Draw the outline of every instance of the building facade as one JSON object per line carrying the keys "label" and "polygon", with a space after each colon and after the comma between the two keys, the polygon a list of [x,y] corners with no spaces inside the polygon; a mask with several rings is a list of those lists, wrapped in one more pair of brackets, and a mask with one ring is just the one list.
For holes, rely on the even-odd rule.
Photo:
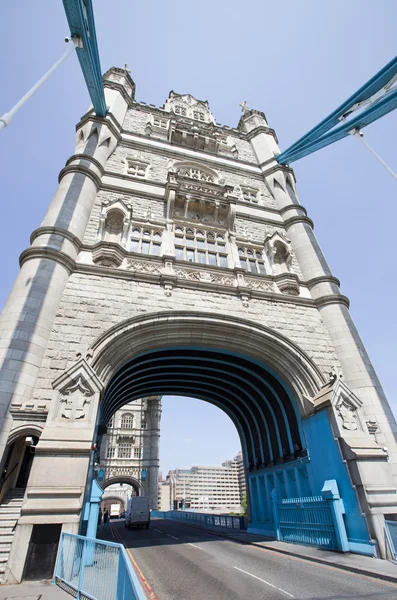
{"label": "building facade", "polygon": [[202,512],[214,512],[218,513],[241,512],[241,503],[245,490],[245,479],[241,452],[232,460],[226,461],[220,466],[194,466],[189,469],[176,469],[169,471],[165,481],[161,482],[159,486],[159,510],[180,509],[189,509]]}
{"label": "building facade", "polygon": [[[61,531],[79,532],[84,521],[90,532],[90,491],[96,447],[110,417],[124,405],[139,398],[167,394],[191,395],[220,407],[233,420],[241,440],[246,475],[251,531],[274,532],[272,497],[293,498],[324,493],[334,481],[345,504],[346,539],[350,550],[386,557],[385,515],[397,519],[397,453],[395,420],[349,312],[349,301],[342,293],[314,235],[312,222],[298,199],[293,169],[277,164],[278,141],[263,112],[243,106],[237,127],[219,126],[206,101],[172,91],[161,108],[135,101],[135,84],[126,69],[112,68],[103,76],[108,116],[99,119],[91,109],[77,125],[75,151],[59,174],[59,186],[40,226],[32,233],[30,246],[20,256],[21,269],[1,316],[1,445],[4,492],[24,494],[9,558],[5,550],[6,581],[21,581],[30,545],[48,535],[56,543]],[[35,439],[33,460],[26,439]]]}
{"label": "building facade", "polygon": [[[107,433],[102,437],[100,453],[100,462],[97,468],[103,471],[103,479],[100,483],[105,489],[104,497],[119,492],[123,496],[124,504],[130,495],[144,495],[149,497],[151,509],[156,507],[158,494],[157,487],[159,463],[160,424],[161,414],[161,399],[157,397],[149,397],[138,399],[125,405],[112,416],[107,425]],[[119,488],[121,483],[125,487]],[[131,489],[125,488],[127,484]]]}

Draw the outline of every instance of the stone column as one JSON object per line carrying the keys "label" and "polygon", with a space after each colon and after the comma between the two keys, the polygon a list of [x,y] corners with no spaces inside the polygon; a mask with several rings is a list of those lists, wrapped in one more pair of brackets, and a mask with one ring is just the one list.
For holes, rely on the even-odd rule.
{"label": "stone column", "polygon": [[[362,509],[366,514],[372,536],[377,538],[381,554],[384,550],[383,514],[397,513],[396,485],[397,481],[397,449],[396,438],[397,426],[391,410],[367,353],[351,317],[348,299],[340,293],[339,282],[332,274],[313,231],[313,223],[307,216],[306,210],[299,204],[295,191],[295,179],[291,169],[278,164],[274,157],[279,153],[274,132],[268,128],[265,116],[257,111],[246,111],[240,121],[239,128],[246,132],[255,152],[265,180],[275,199],[304,278],[328,331],[343,371],[344,381],[356,394],[363,403],[362,408],[366,421],[375,423],[377,427],[376,440],[379,446],[377,450],[360,447],[362,440],[357,440],[357,445],[344,451],[345,459],[350,460],[349,467],[353,485],[357,487]],[[387,447],[387,454],[381,447]]]}
{"label": "stone column", "polygon": [[106,119],[99,119],[90,111],[77,126],[76,151],[59,175],[59,186],[41,225],[31,236],[31,247],[24,251],[20,258],[21,269],[0,318],[0,456],[3,455],[13,418],[8,413],[9,404],[23,405],[31,399],[38,374],[60,300],[78,254],[106,162],[116,145],[120,128],[126,112],[129,98],[133,96],[135,86],[127,73],[119,73],[120,69],[112,69],[105,75],[105,90],[110,112]]}

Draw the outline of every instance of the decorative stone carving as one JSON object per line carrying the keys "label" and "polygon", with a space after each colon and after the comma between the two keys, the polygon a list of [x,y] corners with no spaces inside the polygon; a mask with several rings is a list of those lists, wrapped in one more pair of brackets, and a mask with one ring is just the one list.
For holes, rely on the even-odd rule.
{"label": "decorative stone carving", "polygon": [[96,248],[93,251],[92,255],[94,263],[98,265],[110,268],[117,268],[121,265],[123,261],[124,255],[120,248],[101,244]]}
{"label": "decorative stone carving", "polygon": [[369,433],[374,436],[378,430],[379,428],[379,426],[377,422],[373,420],[367,420],[366,422],[367,428]]}
{"label": "decorative stone carving", "polygon": [[350,404],[342,397],[338,404],[336,406],[337,413],[340,417],[342,421],[342,427],[350,431],[356,431],[358,428],[356,411],[357,409]]}
{"label": "decorative stone carving", "polygon": [[279,274],[288,272],[293,273],[292,262],[294,255],[289,239],[285,235],[281,235],[278,231],[275,231],[271,234],[267,234],[264,243],[265,248],[272,270],[274,274]]}
{"label": "decorative stone carving", "polygon": [[245,280],[246,286],[254,290],[268,292],[273,292],[275,291],[275,287],[273,282],[271,281],[262,280],[245,276]]}
{"label": "decorative stone carving", "polygon": [[300,292],[298,278],[295,274],[285,273],[277,276],[276,280],[277,286],[281,293],[294,296],[298,296]]}
{"label": "decorative stone carving", "polygon": [[126,269],[143,273],[156,274],[161,274],[161,265],[157,263],[150,261],[141,261],[129,259],[127,263]]}
{"label": "decorative stone carving", "polygon": [[62,418],[74,420],[86,418],[88,407],[91,401],[90,399],[94,392],[83,382],[81,375],[76,382],[72,383],[63,390],[60,397],[59,416]]}
{"label": "decorative stone carving", "polygon": [[178,278],[184,279],[190,281],[199,281],[209,283],[213,283],[218,285],[233,286],[234,284],[234,278],[226,275],[219,275],[215,274],[205,271],[193,271],[188,269],[178,268],[174,270]]}
{"label": "decorative stone carving", "polygon": [[90,366],[85,358],[80,358],[76,363],[53,382],[54,393],[49,417],[49,421],[66,422],[71,426],[82,427],[88,427],[91,425],[84,425],[84,421],[91,421],[96,418],[96,410],[99,399],[99,395],[103,387],[101,382]]}

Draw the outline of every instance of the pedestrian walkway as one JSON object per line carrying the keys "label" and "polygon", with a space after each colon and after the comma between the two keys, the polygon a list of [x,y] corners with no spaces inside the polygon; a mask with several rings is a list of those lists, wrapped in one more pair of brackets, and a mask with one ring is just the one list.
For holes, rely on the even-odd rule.
{"label": "pedestrian walkway", "polygon": [[[236,532],[224,529],[206,527],[205,532],[236,541],[240,543],[253,545],[268,550],[311,561],[324,564],[337,568],[397,583],[397,562],[378,559],[351,553],[341,553],[320,548],[296,544],[281,542],[265,536],[253,534],[249,534],[245,532]],[[189,524],[183,521],[183,525],[205,530],[198,525]],[[181,523],[179,520],[173,522]]]}
{"label": "pedestrian walkway", "polygon": [[0,586],[0,600],[70,600],[71,596],[52,583],[52,581],[42,581],[38,582],[27,582],[17,585],[4,585]]}

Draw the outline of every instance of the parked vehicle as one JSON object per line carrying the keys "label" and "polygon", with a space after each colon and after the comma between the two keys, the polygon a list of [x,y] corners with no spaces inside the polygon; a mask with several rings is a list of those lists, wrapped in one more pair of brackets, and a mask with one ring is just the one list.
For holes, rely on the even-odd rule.
{"label": "parked vehicle", "polygon": [[142,496],[138,497],[132,497],[128,502],[126,514],[125,519],[125,527],[129,529],[133,527],[145,527],[147,530],[149,527],[150,521],[149,498],[147,497]]}
{"label": "parked vehicle", "polygon": [[118,504],[112,504],[110,507],[110,518],[116,519],[114,518],[119,518],[120,514],[120,505]]}

